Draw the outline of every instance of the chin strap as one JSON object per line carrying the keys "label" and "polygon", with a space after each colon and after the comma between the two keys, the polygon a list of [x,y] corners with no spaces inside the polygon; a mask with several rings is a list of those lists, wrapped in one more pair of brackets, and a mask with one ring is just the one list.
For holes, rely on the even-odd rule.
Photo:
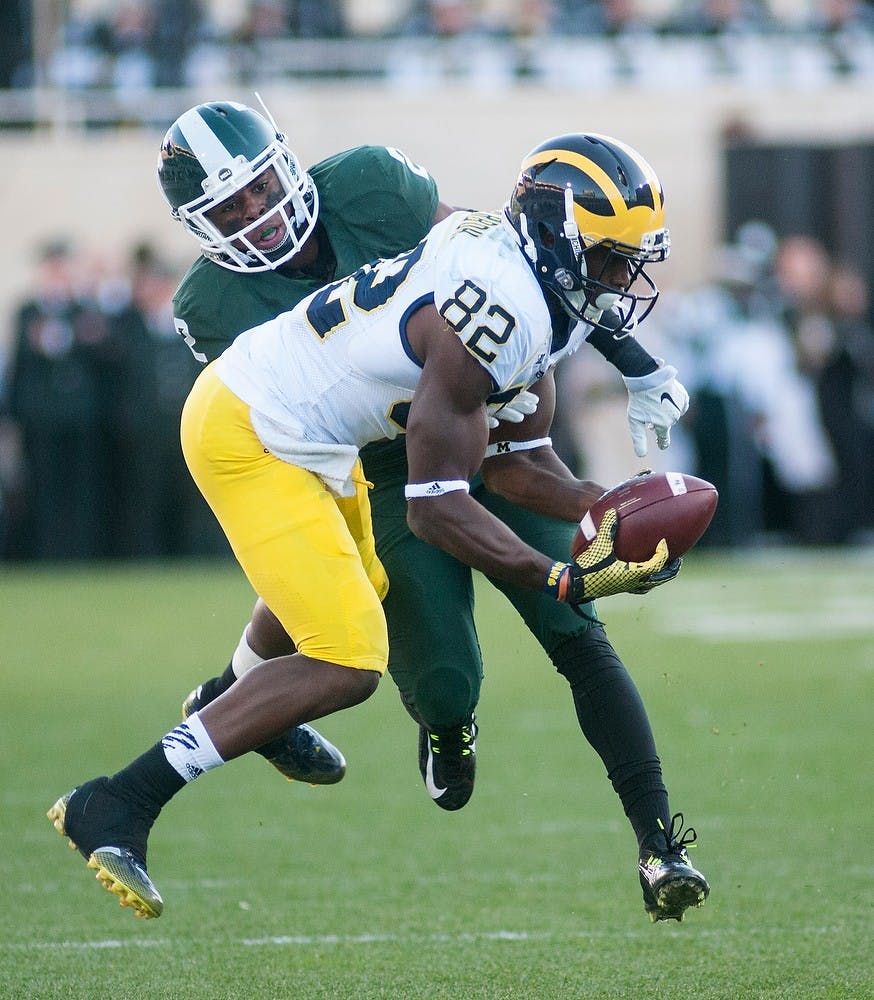
{"label": "chin strap", "polygon": [[565,188],[564,194],[565,214],[565,221],[563,225],[563,232],[565,237],[571,242],[574,247],[575,254],[578,256],[582,253],[580,242],[580,235],[578,226],[575,219],[574,210],[574,201],[572,185],[568,183]]}
{"label": "chin strap", "polygon": [[527,217],[524,212],[520,212],[519,217],[519,226],[518,230],[510,224],[517,237],[521,238],[521,248],[531,263],[536,265],[538,257],[536,247],[529,233],[528,226]]}

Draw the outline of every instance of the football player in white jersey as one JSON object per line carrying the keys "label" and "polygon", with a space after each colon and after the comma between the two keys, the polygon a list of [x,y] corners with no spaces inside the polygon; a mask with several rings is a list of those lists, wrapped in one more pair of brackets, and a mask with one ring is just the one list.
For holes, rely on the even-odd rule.
{"label": "football player in white jersey", "polygon": [[[573,352],[593,328],[586,322],[571,324],[556,338],[546,301],[534,273],[519,249],[516,234],[500,214],[457,212],[433,229],[417,247],[393,259],[370,263],[346,279],[328,285],[301,303],[300,307],[238,337],[215,363],[214,376],[248,405],[258,437],[276,456],[316,472],[340,495],[350,495],[349,470],[363,444],[402,433],[425,365],[432,329],[443,340],[451,330],[460,343],[451,350],[468,369],[464,383],[488,387],[484,397],[486,412],[494,412],[540,380],[561,358]],[[486,443],[477,441],[468,478],[480,467]],[[549,416],[541,414],[538,423],[548,430]],[[446,418],[441,423],[451,437],[454,430]],[[477,421],[476,430],[485,431],[486,420]]]}
{"label": "football player in white jersey", "polygon": [[[114,776],[92,779],[61,798],[49,813],[57,828],[76,844],[104,883],[142,916],[159,916],[163,904],[145,869],[148,831],[164,804],[192,778],[261,745],[289,728],[361,702],[372,694],[387,664],[388,641],[381,603],[389,583],[374,550],[367,491],[357,451],[366,443],[405,432],[409,467],[408,522],[416,535],[491,577],[542,592],[575,607],[620,592],[643,593],[673,578],[679,569],[662,542],[646,563],[620,563],[611,550],[615,514],[604,518],[597,540],[577,562],[557,561],[531,547],[469,495],[469,481],[481,469],[487,488],[525,507],[565,521],[578,521],[603,488],[575,478],[554,454],[548,436],[554,405],[553,367],[587,338],[613,361],[634,389],[638,414],[663,443],[689,401],[672,368],[641,372],[632,329],[658,295],[645,267],[668,254],[661,188],[650,166],[628,146],[598,135],[572,135],[546,141],[528,156],[504,213],[453,213],[412,250],[391,260],[376,262],[316,292],[290,312],[243,335],[197,378],[182,415],[182,442],[190,472],[219,520],[246,575],[295,643],[296,653],[263,662]],[[646,908],[664,920],[703,902],[710,887],[689,862],[679,830],[670,829],[651,853],[651,877],[640,868]],[[529,388],[541,398],[536,411],[489,444],[489,414]],[[622,162],[619,179],[583,173],[580,149],[606,144]],[[609,239],[598,230],[599,216],[612,216]]]}

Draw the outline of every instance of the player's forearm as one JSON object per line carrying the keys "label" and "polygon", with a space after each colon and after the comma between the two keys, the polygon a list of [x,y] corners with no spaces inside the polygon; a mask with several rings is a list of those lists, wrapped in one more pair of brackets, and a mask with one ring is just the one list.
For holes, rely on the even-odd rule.
{"label": "player's forearm", "polygon": [[579,521],[594,501],[604,492],[603,487],[594,482],[576,479],[551,448],[543,447],[527,453],[499,456],[483,464],[482,472],[485,485],[491,491],[518,505],[542,515],[571,522]]}
{"label": "player's forearm", "polygon": [[408,505],[408,523],[412,532],[423,541],[442,549],[460,561],[490,576],[533,589],[542,589],[553,560],[527,545],[504,524],[468,495],[461,493],[440,497],[411,500]]}
{"label": "player's forearm", "polygon": [[521,488],[515,487],[494,491],[512,503],[544,516],[570,522],[579,521],[591,505],[603,491],[589,488],[590,484],[579,481],[571,481],[550,477],[541,477],[534,483],[530,483]]}
{"label": "player's forearm", "polygon": [[651,356],[635,337],[627,331],[617,334],[604,327],[619,321],[616,313],[607,312],[601,315],[602,326],[595,327],[585,340],[590,344],[624,376],[635,377],[644,376],[656,370],[659,366],[659,361]]}

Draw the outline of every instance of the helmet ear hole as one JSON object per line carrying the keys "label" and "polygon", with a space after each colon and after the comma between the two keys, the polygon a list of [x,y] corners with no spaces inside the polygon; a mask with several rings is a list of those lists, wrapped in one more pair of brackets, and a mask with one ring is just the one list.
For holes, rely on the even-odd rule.
{"label": "helmet ear hole", "polygon": [[555,236],[553,230],[543,222],[539,220],[538,225],[538,233],[540,241],[543,247],[548,250],[554,250],[556,243]]}

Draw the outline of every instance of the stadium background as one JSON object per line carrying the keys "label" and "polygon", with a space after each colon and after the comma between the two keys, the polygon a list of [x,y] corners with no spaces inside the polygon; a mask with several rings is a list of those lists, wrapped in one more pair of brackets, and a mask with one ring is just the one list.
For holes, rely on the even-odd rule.
{"label": "stadium background", "polygon": [[[412,93],[385,83],[247,86],[233,81],[161,97],[166,126],[185,108],[200,101],[221,98],[256,104],[256,88],[305,164],[361,142],[396,145],[436,176],[444,198],[451,204],[498,207],[507,196],[523,153],[546,136],[584,129],[618,135],[647,153],[665,187],[674,250],[660,277],[661,286],[690,285],[710,277],[716,247],[725,237],[727,207],[725,176],[727,137],[742,134],[745,142],[767,145],[851,146],[874,142],[874,120],[870,113],[871,80],[832,82],[801,95],[792,85],[766,92],[738,83],[710,82],[694,88],[666,87],[656,79],[648,86],[625,86],[612,93],[514,83],[492,93],[452,79]],[[0,311],[4,316],[26,289],[33,265],[32,251],[44,241],[66,234],[109,261],[122,256],[133,241],[147,237],[185,263],[193,250],[181,227],[172,223],[155,181],[157,150],[163,130],[157,126],[83,130],[62,120],[29,132],[0,132],[0,156],[6,165],[2,212],[8,240],[14,238],[17,250],[7,243],[0,283]],[[811,205],[791,191],[791,185],[771,192],[775,210],[794,202],[799,216]],[[63,95],[46,96],[46,100],[63,102]],[[858,203],[847,207],[859,218]]]}

